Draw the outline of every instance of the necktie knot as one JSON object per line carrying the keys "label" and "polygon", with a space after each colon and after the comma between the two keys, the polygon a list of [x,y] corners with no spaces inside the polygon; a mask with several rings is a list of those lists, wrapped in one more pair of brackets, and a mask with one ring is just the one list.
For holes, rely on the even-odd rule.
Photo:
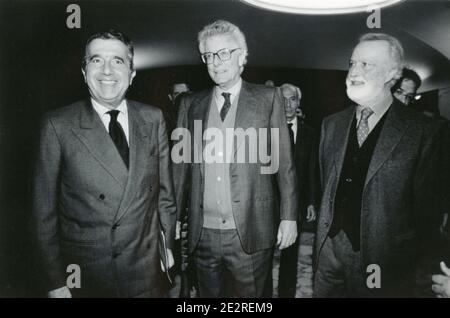
{"label": "necktie knot", "polygon": [[225,104],[228,103],[232,104],[231,103],[230,99],[231,93],[223,92],[221,95],[223,96],[225,100]]}
{"label": "necktie knot", "polygon": [[112,111],[108,111],[107,114],[109,114],[111,118],[111,120],[116,121],[120,111],[116,110],[110,110]]}
{"label": "necktie knot", "polygon": [[366,120],[374,113],[372,109],[368,107],[366,107],[361,110],[361,120]]}

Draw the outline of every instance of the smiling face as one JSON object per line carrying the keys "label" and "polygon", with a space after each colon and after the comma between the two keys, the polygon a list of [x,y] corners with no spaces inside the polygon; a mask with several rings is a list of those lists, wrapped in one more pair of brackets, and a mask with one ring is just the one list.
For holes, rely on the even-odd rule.
{"label": "smiling face", "polygon": [[388,42],[380,40],[374,41],[364,41],[359,43],[354,50],[350,62],[350,68],[348,72],[346,83],[347,87],[347,93],[349,98],[356,103],[363,106],[371,106],[385,98],[391,93],[390,88],[392,80],[397,72],[393,59],[390,54]]}
{"label": "smiling face", "polygon": [[240,79],[240,75],[243,69],[245,58],[245,54],[243,49],[238,49],[239,45],[232,35],[216,35],[205,39],[202,48],[201,54],[208,52],[215,53],[223,49],[229,49],[230,51],[236,49],[231,55],[230,59],[226,61],[221,61],[218,56],[214,56],[213,63],[207,65],[208,72],[213,82],[224,90],[227,90],[234,86]]}
{"label": "smiling face", "polygon": [[82,71],[92,97],[95,101],[104,106],[111,109],[118,107],[124,98],[127,90],[131,84],[136,72],[131,69],[131,63],[127,46],[119,40],[111,39],[95,39],[86,47],[86,67]]}

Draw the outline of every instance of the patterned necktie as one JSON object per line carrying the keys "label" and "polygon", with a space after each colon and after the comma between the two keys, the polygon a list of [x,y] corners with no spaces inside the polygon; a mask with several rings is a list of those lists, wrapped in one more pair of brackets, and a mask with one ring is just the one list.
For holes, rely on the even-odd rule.
{"label": "patterned necktie", "polygon": [[232,94],[224,92],[221,94],[224,98],[224,103],[220,111],[220,117],[223,122],[231,106],[230,95]]}
{"label": "patterned necktie", "polygon": [[374,113],[369,107],[368,107],[361,109],[361,116],[359,124],[357,130],[357,138],[359,146],[360,147],[361,147],[368,136],[369,134],[368,118]]}
{"label": "patterned necktie", "polygon": [[119,110],[112,110],[107,112],[111,118],[109,125],[109,133],[113,141],[127,168],[129,167],[129,150],[127,140],[121,125],[117,120],[119,114]]}
{"label": "patterned necktie", "polygon": [[294,133],[292,127],[293,127],[293,123],[288,123],[289,137],[290,135],[291,144],[293,145],[295,144]]}

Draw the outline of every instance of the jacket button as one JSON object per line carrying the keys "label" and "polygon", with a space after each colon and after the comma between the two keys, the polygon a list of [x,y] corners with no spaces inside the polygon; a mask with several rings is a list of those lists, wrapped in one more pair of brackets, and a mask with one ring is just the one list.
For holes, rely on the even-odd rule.
{"label": "jacket button", "polygon": [[203,204],[200,204],[199,208],[200,206],[200,209],[203,209]]}
{"label": "jacket button", "polygon": [[104,200],[105,199],[105,195],[104,194],[100,194],[99,197],[100,200]]}
{"label": "jacket button", "polygon": [[150,189],[150,190],[151,192],[153,188],[152,187],[151,185],[149,189]]}
{"label": "jacket button", "polygon": [[346,178],[345,181],[349,183],[351,183],[353,180],[350,178]]}

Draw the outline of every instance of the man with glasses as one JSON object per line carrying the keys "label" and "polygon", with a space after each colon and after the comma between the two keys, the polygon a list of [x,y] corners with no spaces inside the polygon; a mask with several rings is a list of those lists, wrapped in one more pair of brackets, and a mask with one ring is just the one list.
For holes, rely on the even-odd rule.
{"label": "man with glasses", "polygon": [[421,85],[421,80],[418,74],[414,70],[407,68],[403,68],[402,76],[394,86],[392,90],[394,97],[406,106],[410,106],[415,100],[416,95],[417,91]]}
{"label": "man with glasses", "polygon": [[[256,130],[259,150],[268,153],[266,148],[279,153],[279,168],[274,174],[261,174],[261,168],[266,165],[259,160],[254,163],[237,161],[236,152],[245,151],[246,159],[253,146],[246,143],[249,138],[241,143],[236,139],[230,140],[232,152],[227,152],[225,138],[222,148],[216,147],[217,156],[224,159],[212,162],[185,164],[175,176],[178,206],[183,205],[189,198],[188,213],[188,252],[194,256],[200,297],[262,297],[271,271],[274,245],[278,243],[280,250],[294,244],[297,234],[298,191],[291,143],[284,113],[282,100],[279,90],[272,87],[247,83],[241,79],[248,53],[245,37],[238,27],[226,21],[216,21],[202,29],[197,37],[202,60],[206,65],[209,74],[216,86],[212,89],[193,95],[186,117],[180,120],[194,136],[194,121],[201,121],[204,130],[214,129],[226,137],[226,129]],[[192,148],[206,149],[213,140],[198,141],[194,140]],[[265,132],[273,131],[277,138],[263,138],[258,135]]]}

